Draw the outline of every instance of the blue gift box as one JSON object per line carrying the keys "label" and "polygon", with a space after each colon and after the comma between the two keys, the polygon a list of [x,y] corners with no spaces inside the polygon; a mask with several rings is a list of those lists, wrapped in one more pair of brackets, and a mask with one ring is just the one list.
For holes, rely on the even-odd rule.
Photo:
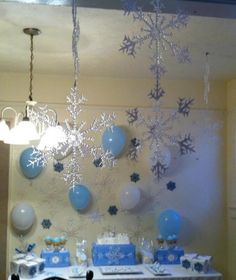
{"label": "blue gift box", "polygon": [[169,248],[167,249],[158,249],[155,253],[154,257],[154,261],[156,261],[160,263],[161,264],[180,264],[180,257],[184,255],[184,250],[180,248]]}
{"label": "blue gift box", "polygon": [[45,259],[45,267],[65,267],[70,266],[70,254],[68,250],[60,251],[54,251],[52,252],[44,250],[41,253],[41,258]]}
{"label": "blue gift box", "polygon": [[135,245],[131,244],[118,244],[102,245],[93,243],[92,246],[92,258],[94,266],[99,266],[120,265],[134,265],[136,264],[136,260]]}

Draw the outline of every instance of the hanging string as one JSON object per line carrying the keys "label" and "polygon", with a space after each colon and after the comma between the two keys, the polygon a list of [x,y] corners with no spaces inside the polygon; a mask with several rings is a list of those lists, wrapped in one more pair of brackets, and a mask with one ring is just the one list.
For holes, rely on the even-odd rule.
{"label": "hanging string", "polygon": [[72,20],[73,24],[72,41],[72,52],[74,63],[74,85],[76,88],[79,72],[79,61],[78,48],[78,44],[80,33],[79,19],[77,19],[77,0],[73,0],[72,7]]}
{"label": "hanging string", "polygon": [[208,104],[208,100],[210,89],[209,77],[210,73],[209,58],[209,52],[206,52],[205,55],[205,59],[204,76],[204,100],[206,104]]}

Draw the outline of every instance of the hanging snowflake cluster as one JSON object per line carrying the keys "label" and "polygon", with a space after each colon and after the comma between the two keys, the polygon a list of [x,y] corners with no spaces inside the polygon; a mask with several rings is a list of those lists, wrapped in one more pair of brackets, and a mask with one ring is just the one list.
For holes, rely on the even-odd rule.
{"label": "hanging snowflake cluster", "polygon": [[144,131],[141,140],[133,138],[129,146],[128,158],[136,161],[139,153],[143,147],[145,142],[149,143],[149,147],[151,154],[151,170],[155,178],[160,179],[163,177],[169,165],[169,160],[168,151],[165,150],[167,146],[174,145],[179,147],[180,154],[183,155],[194,152],[193,140],[190,133],[181,136],[173,133],[174,122],[181,117],[188,117],[194,101],[192,98],[179,98],[178,103],[178,108],[170,114],[161,110],[160,103],[161,98],[166,94],[160,84],[160,80],[167,71],[164,62],[164,55],[169,53],[177,58],[179,63],[185,63],[190,61],[188,49],[180,46],[172,40],[173,34],[173,30],[179,30],[187,25],[188,17],[181,13],[167,17],[161,13],[163,7],[160,0],[155,0],[149,1],[153,8],[153,13],[147,13],[143,12],[141,7],[138,7],[135,1],[131,0],[123,0],[124,11],[126,16],[132,14],[134,22],[140,22],[142,26],[140,30],[140,34],[132,36],[125,35],[124,39],[119,50],[128,55],[135,57],[137,49],[141,48],[146,41],[153,54],[151,57],[150,70],[155,79],[155,86],[148,94],[149,99],[153,102],[153,113],[147,117],[142,114],[138,108],[127,110],[128,121],[130,125],[134,125],[137,127],[142,127]]}
{"label": "hanging snowflake cluster", "polygon": [[[74,63],[74,85],[71,89],[70,93],[67,97],[67,111],[69,112],[70,118],[65,120],[63,130],[59,138],[61,139],[49,147],[47,142],[44,149],[34,149],[32,156],[33,160],[31,161],[31,165],[38,164],[46,165],[50,160],[54,159],[59,152],[66,156],[71,150],[71,157],[64,165],[64,179],[67,184],[72,187],[75,185],[80,183],[82,179],[81,164],[81,159],[88,157],[92,157],[92,161],[101,160],[101,167],[112,166],[116,163],[112,154],[108,152],[104,152],[101,146],[95,146],[94,143],[95,140],[92,133],[102,131],[107,128],[112,126],[115,118],[115,114],[107,114],[103,113],[90,124],[86,124],[86,122],[81,120],[82,105],[85,103],[86,99],[80,94],[78,86],[79,67],[78,44],[80,34],[79,21],[77,18],[77,1],[73,0],[72,9],[73,30],[72,37],[72,51]],[[36,120],[40,117],[42,121],[47,122],[44,118],[46,107],[45,109],[35,113]],[[54,122],[53,126],[54,128],[58,126],[58,124]]]}

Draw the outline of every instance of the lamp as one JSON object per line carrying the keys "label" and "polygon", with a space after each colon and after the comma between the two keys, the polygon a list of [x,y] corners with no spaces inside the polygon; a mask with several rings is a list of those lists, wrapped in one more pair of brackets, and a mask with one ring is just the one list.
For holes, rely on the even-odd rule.
{"label": "lamp", "polygon": [[[33,57],[34,59],[33,50],[33,37],[40,34],[42,32],[36,28],[26,28],[22,30],[25,34],[30,35],[30,79],[29,92],[30,92],[28,101],[26,101],[25,114],[21,113],[17,113],[16,110],[11,107],[7,107],[3,108],[1,115],[2,119],[0,123],[0,140],[7,144],[14,144],[18,145],[25,144],[29,144],[30,141],[39,139],[39,134],[34,123],[30,120],[29,115],[29,110],[36,105],[37,102],[33,101],[32,82],[33,84]],[[9,129],[3,116],[4,112],[8,110],[13,111],[15,115],[13,128]],[[20,117],[22,118],[20,121]]]}

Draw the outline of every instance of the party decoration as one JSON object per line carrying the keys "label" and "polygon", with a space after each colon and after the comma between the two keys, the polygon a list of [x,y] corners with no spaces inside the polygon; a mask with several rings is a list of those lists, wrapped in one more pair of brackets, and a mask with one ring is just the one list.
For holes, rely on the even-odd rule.
{"label": "party decoration", "polygon": [[103,165],[102,160],[103,159],[99,158],[95,160],[94,159],[93,164],[94,164],[96,168],[102,167]]}
{"label": "party decoration", "polygon": [[166,185],[168,190],[173,191],[176,187],[176,183],[172,181],[169,181]]}
{"label": "party decoration", "polygon": [[130,141],[130,144],[129,144],[127,156],[130,160],[137,161],[138,157],[138,154],[142,147],[141,145],[141,141],[140,140],[136,138],[132,138]]}
{"label": "party decoration", "polygon": [[115,126],[114,126],[110,128],[107,128],[103,134],[102,139],[102,145],[103,149],[107,152],[109,152],[115,157],[119,156],[123,150],[125,146],[126,140],[126,136],[124,131],[121,127]]}
{"label": "party decoration", "polygon": [[20,231],[25,231],[29,229],[33,224],[35,220],[35,212],[32,206],[27,203],[21,202],[23,203],[20,203],[16,204],[12,210],[11,215],[11,220],[14,227],[15,228]]}
{"label": "party decoration", "polygon": [[120,195],[120,201],[122,209],[126,210],[130,210],[134,208],[139,204],[141,196],[140,189],[134,184],[136,183],[130,183],[123,189]]}
{"label": "party decoration", "polygon": [[209,52],[206,52],[205,55],[205,59],[204,76],[204,98],[205,104],[208,104],[208,97],[210,90],[210,86],[209,77],[210,73],[209,56]]}
{"label": "party decoration", "polygon": [[71,204],[75,209],[79,211],[84,210],[88,207],[91,201],[92,196],[89,190],[86,186],[78,184],[70,188],[69,193],[69,199]]}
{"label": "party decoration", "polygon": [[140,180],[140,175],[139,174],[134,172],[134,173],[130,175],[130,177],[131,181],[135,183]]}
{"label": "party decoration", "polygon": [[137,107],[126,111],[129,124],[137,127],[141,127],[144,131],[142,139],[140,139],[141,146],[133,142],[129,147],[128,157],[132,160],[137,160],[137,155],[144,143],[148,142],[150,151],[152,151],[152,160],[151,171],[156,179],[160,179],[164,176],[169,165],[166,154],[161,147],[171,145],[179,147],[181,155],[194,152],[193,140],[190,134],[182,136],[179,133],[175,135],[176,132],[172,133],[173,122],[178,120],[180,116],[187,117],[194,100],[191,98],[179,98],[177,103],[178,107],[175,112],[167,113],[162,112],[160,106],[160,100],[165,95],[165,91],[161,86],[161,78],[166,72],[166,68],[164,64],[164,56],[167,52],[176,57],[179,63],[183,63],[190,62],[188,48],[180,46],[172,40],[173,30],[179,30],[187,25],[188,17],[182,13],[178,13],[167,18],[162,12],[162,4],[161,0],[151,0],[150,4],[153,8],[153,12],[144,13],[141,7],[137,6],[136,1],[128,0],[122,0],[126,16],[132,15],[134,22],[139,22],[141,25],[140,30],[140,34],[131,36],[125,35],[124,39],[119,50],[130,56],[135,57],[137,50],[147,42],[153,55],[151,57],[150,70],[155,79],[154,88],[148,93],[148,97],[153,103],[153,112],[146,118]]}
{"label": "party decoration", "polygon": [[54,166],[54,171],[56,172],[60,172],[59,173],[64,170],[64,165],[62,163],[58,162],[56,162],[55,164],[54,162],[53,168]]}
{"label": "party decoration", "polygon": [[44,230],[45,229],[50,229],[50,228],[52,225],[51,221],[49,220],[51,219],[43,219],[43,222],[42,220],[41,224]]}
{"label": "party decoration", "polygon": [[179,214],[175,211],[171,209],[167,209],[160,214],[158,224],[160,232],[160,233],[166,241],[167,240],[174,235],[177,236],[178,236],[180,229],[181,223],[181,219]]}
{"label": "party decoration", "polygon": [[[113,167],[116,162],[113,155],[108,151],[104,151],[101,145],[99,146],[95,146],[93,133],[97,133],[103,131],[109,127],[111,127],[115,118],[115,114],[109,114],[103,113],[97,118],[94,117],[93,123],[89,124],[82,120],[81,114],[86,98],[80,93],[79,86],[79,79],[80,63],[78,51],[78,43],[80,36],[80,31],[79,20],[77,17],[77,0],[72,0],[72,22],[73,26],[72,37],[72,50],[74,70],[74,80],[72,88],[66,98],[67,104],[67,111],[69,112],[70,118],[63,121],[64,125],[64,134],[63,141],[57,144],[57,147],[51,147],[50,149],[41,151],[43,153],[40,158],[36,150],[35,150],[32,165],[37,164],[40,159],[43,165],[47,165],[52,159],[57,158],[58,151],[64,150],[63,154],[67,155],[70,150],[73,150],[70,158],[64,165],[63,178],[69,187],[77,185],[82,181],[82,172],[81,163],[83,158],[91,157],[95,160],[101,157],[102,163],[102,167]],[[44,120],[44,115],[48,112],[44,107],[42,112],[38,112],[35,119],[38,119],[40,114],[42,120]],[[81,206],[79,203],[79,209]]]}
{"label": "party decoration", "polygon": [[112,214],[112,216],[117,214],[118,210],[118,209],[115,205],[111,205],[110,207],[109,205],[108,212],[111,216]]}
{"label": "party decoration", "polygon": [[[31,163],[34,161],[34,157],[33,152],[34,152],[34,148],[30,147],[22,151],[19,160],[20,168],[25,177],[31,179],[36,178],[42,172],[43,168],[42,164],[41,164],[39,160],[38,163],[33,166]],[[40,153],[39,150],[38,153]]]}

